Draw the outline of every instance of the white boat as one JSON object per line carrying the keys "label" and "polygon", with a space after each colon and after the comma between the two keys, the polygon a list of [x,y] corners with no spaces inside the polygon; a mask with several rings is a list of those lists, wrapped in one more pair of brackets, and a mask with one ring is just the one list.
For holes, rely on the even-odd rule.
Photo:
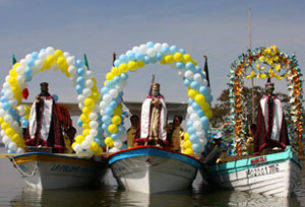
{"label": "white boat", "polygon": [[120,185],[129,191],[145,193],[155,193],[173,191],[184,190],[190,187],[194,178],[196,177],[197,170],[201,168],[200,162],[196,159],[187,155],[166,150],[159,147],[151,146],[140,146],[120,151],[109,155],[108,164],[110,165],[114,175],[117,179]]}
{"label": "white boat", "polygon": [[105,172],[107,167],[106,163],[103,158],[99,161],[91,159],[87,157],[78,157],[70,155],[49,153],[50,152],[28,152],[10,157],[11,161],[21,175],[25,182],[28,187],[39,190],[58,189],[86,186],[99,184],[99,180]]}
{"label": "white boat", "polygon": [[276,153],[246,158],[215,165],[206,168],[207,176],[208,180],[217,184],[221,187],[241,191],[245,191],[270,195],[285,197],[289,196],[293,192],[299,178],[299,174],[301,170],[301,165],[296,153],[292,152],[291,147],[288,145],[285,151]]}

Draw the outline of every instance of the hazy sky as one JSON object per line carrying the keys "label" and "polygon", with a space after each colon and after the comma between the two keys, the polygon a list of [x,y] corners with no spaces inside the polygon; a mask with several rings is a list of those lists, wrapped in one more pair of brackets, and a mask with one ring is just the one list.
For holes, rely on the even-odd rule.
{"label": "hazy sky", "polygon": [[[151,41],[156,42],[166,42],[170,45],[175,45],[186,50],[202,67],[204,63],[203,55],[208,54],[209,66],[214,104],[223,89],[227,88],[228,74],[231,64],[241,53],[246,51],[248,47],[248,9],[252,8],[252,47],[276,45],[284,52],[295,53],[303,73],[305,62],[305,0],[178,0],[111,0],[107,1],[99,0],[54,0],[50,1],[36,0],[0,0],[0,82],[3,83],[8,72],[11,67],[11,57],[14,53],[19,61],[27,54],[49,46],[66,51],[81,59],[86,52],[91,70],[92,70],[100,88],[105,80],[105,74],[111,69],[112,59],[112,53],[116,52],[118,56],[135,46]],[[161,91],[165,96],[168,102],[187,101],[187,93],[182,81],[175,71],[168,66],[159,64],[149,65],[136,72],[130,74],[127,86],[124,91],[124,99],[130,101],[142,101],[147,94],[152,75],[156,74],[156,81],[161,83]],[[46,81],[50,82],[50,93],[59,95],[59,100],[63,102],[75,102],[77,96],[74,90],[72,82],[59,72],[48,71],[38,74],[29,84],[30,94],[30,101],[38,93],[40,81]],[[285,83],[281,86],[277,83],[278,88],[285,91]]]}

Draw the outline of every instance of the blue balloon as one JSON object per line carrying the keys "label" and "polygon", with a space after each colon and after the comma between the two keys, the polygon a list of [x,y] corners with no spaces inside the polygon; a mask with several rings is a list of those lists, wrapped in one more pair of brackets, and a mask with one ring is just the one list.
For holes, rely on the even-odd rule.
{"label": "blue balloon", "polygon": [[197,141],[198,137],[194,134],[192,134],[191,136],[190,134],[189,140],[193,143],[195,143]]}
{"label": "blue balloon", "polygon": [[128,74],[126,73],[121,73],[120,75],[122,80],[127,80],[128,78]]}
{"label": "blue balloon", "polygon": [[187,128],[192,127],[193,124],[192,121],[188,120],[187,123]]}
{"label": "blue balloon", "polygon": [[187,68],[185,69],[194,70],[194,64],[191,62],[187,62],[185,66]]}
{"label": "blue balloon", "polygon": [[204,116],[200,118],[200,120],[204,128],[205,130],[207,126],[208,128],[208,118]]}
{"label": "blue balloon", "polygon": [[161,48],[161,52],[163,55],[166,54],[170,53],[170,50],[168,46],[162,46]]}
{"label": "blue balloon", "polygon": [[203,93],[205,97],[206,96],[209,94],[209,91],[207,87],[206,86],[201,86],[199,89],[199,91],[202,95]]}
{"label": "blue balloon", "polygon": [[38,57],[38,52],[33,52],[31,55],[31,56],[35,61]]}
{"label": "blue balloon", "polygon": [[2,108],[7,111],[8,110],[10,109],[10,104],[7,102],[6,102],[2,104]]}
{"label": "blue balloon", "polygon": [[109,116],[112,116],[114,108],[113,108],[109,106],[108,106],[105,111],[105,114]]}
{"label": "blue balloon", "polygon": [[150,48],[154,47],[154,43],[151,41],[150,41],[146,43],[146,46]]}
{"label": "blue balloon", "polygon": [[115,67],[119,67],[119,66],[121,63],[121,61],[117,59],[117,60],[114,61],[114,65]]}
{"label": "blue balloon", "polygon": [[176,65],[177,68],[180,69],[184,69],[185,67],[184,63],[182,62],[177,62]]}
{"label": "blue balloon", "polygon": [[5,90],[3,88],[1,91],[1,96],[3,97],[5,94]]}
{"label": "blue balloon", "polygon": [[194,68],[197,73],[202,71],[200,66],[196,65]]}
{"label": "blue balloon", "polygon": [[112,100],[109,105],[108,107],[112,109],[115,109],[117,107],[118,103],[114,100]]}
{"label": "blue balloon", "polygon": [[53,94],[52,96],[55,102],[59,101],[58,100],[58,95],[57,94]]}
{"label": "blue balloon", "polygon": [[144,62],[145,64],[149,64],[150,62],[150,57],[148,56],[144,56]]}
{"label": "blue balloon", "polygon": [[36,61],[32,58],[28,60],[27,63],[28,67],[33,67],[35,62]]}
{"label": "blue balloon", "polygon": [[176,45],[172,45],[170,48],[170,52],[173,54],[177,52],[179,50],[177,46]]}
{"label": "blue balloon", "polygon": [[186,87],[190,86],[191,82],[189,79],[184,79],[184,84]]}
{"label": "blue balloon", "polygon": [[81,120],[78,120],[77,125],[80,127],[82,127],[83,123]]}
{"label": "blue balloon", "polygon": [[198,90],[200,87],[199,83],[195,81],[192,81],[190,85],[191,87],[192,88]]}
{"label": "blue balloon", "polygon": [[85,69],[81,67],[77,69],[77,72],[78,76],[83,76],[85,73]]}
{"label": "blue balloon", "polygon": [[197,155],[200,151],[200,145],[198,144],[193,144],[192,147],[193,150]]}
{"label": "blue balloon", "polygon": [[199,108],[200,110],[200,105],[195,102],[193,104],[192,102],[192,107],[196,112]]}
{"label": "blue balloon", "polygon": [[40,51],[40,53],[44,53],[46,51],[45,48],[42,48]]}
{"label": "blue balloon", "polygon": [[77,68],[81,68],[83,65],[83,61],[78,59],[77,61],[76,59],[76,66]]}
{"label": "blue balloon", "polygon": [[32,78],[31,74],[25,74],[25,80],[26,82],[30,82],[32,79]]}
{"label": "blue balloon", "polygon": [[102,129],[106,131],[108,126],[106,123],[103,123],[102,125]]}
{"label": "blue balloon", "polygon": [[140,53],[136,53],[135,55],[135,59],[139,61],[144,61],[144,54]]}
{"label": "blue balloon", "polygon": [[24,118],[23,118],[21,122],[22,129],[23,128],[27,128],[28,126],[28,120]]}
{"label": "blue balloon", "polygon": [[[111,123],[111,116],[110,116],[106,114],[106,115],[103,116],[102,120],[104,124],[108,124]],[[103,128],[104,130],[106,129],[104,128]]]}
{"label": "blue balloon", "polygon": [[196,111],[199,117],[203,117],[204,115],[204,111],[200,108],[198,109],[196,110],[198,111]]}
{"label": "blue balloon", "polygon": [[190,98],[188,98],[188,102],[190,106],[191,105],[194,103],[194,99]]}
{"label": "blue balloon", "polygon": [[157,61],[163,60],[162,59],[163,57],[161,53],[159,51],[156,55],[156,57]]}
{"label": "blue balloon", "polygon": [[114,84],[118,84],[120,81],[120,76],[115,76],[113,79]]}
{"label": "blue balloon", "polygon": [[113,81],[110,80],[106,82],[106,87],[110,88],[114,85]]}
{"label": "blue balloon", "polygon": [[132,52],[131,52],[127,54],[127,57],[128,61],[133,60],[135,60],[135,54]]}
{"label": "blue balloon", "polygon": [[113,141],[115,141],[119,140],[119,134],[117,133],[113,134],[112,133],[111,137]]}
{"label": "blue balloon", "polygon": [[156,63],[157,62],[157,58],[155,57],[151,57],[150,62],[152,63]]}
{"label": "blue balloon", "polygon": [[121,54],[123,55],[120,55],[119,60],[122,62],[126,62],[124,63],[128,62],[127,58],[128,59],[126,55],[125,54]]}
{"label": "blue balloon", "polygon": [[1,102],[4,103],[8,102],[9,100],[4,96],[3,95],[0,99]]}
{"label": "blue balloon", "polygon": [[179,48],[179,52],[183,54],[187,53],[186,52],[185,50],[181,48],[180,50]]}
{"label": "blue balloon", "polygon": [[100,91],[102,95],[104,95],[108,93],[109,89],[107,87],[103,87]]}
{"label": "blue balloon", "polygon": [[6,151],[10,154],[17,153],[13,150],[7,149],[9,150]]}
{"label": "blue balloon", "polygon": [[80,94],[82,94],[83,88],[82,86],[78,84],[77,86],[76,84],[76,88],[74,89],[76,89],[76,93],[79,95]]}
{"label": "blue balloon", "polygon": [[193,127],[188,127],[187,130],[187,132],[191,135],[197,132],[196,131]]}
{"label": "blue balloon", "polygon": [[24,74],[27,76],[31,76],[32,74],[32,68],[27,67],[24,71]]}

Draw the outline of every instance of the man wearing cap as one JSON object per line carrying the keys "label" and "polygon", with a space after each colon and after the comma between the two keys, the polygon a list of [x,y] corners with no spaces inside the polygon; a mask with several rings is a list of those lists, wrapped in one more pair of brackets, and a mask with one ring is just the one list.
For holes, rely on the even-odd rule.
{"label": "man wearing cap", "polygon": [[167,114],[166,105],[164,99],[164,98],[160,93],[160,85],[157,83],[153,83],[151,87],[151,91],[149,95],[150,96],[147,96],[142,105],[141,114],[141,138],[145,138],[148,139],[148,143],[154,145],[159,145],[159,140],[166,141],[166,132],[165,125],[166,127]]}
{"label": "man wearing cap", "polygon": [[27,146],[37,146],[52,147],[53,152],[59,153],[64,152],[64,146],[63,137],[57,110],[56,109],[56,105],[53,97],[49,94],[48,89],[48,83],[44,82],[40,83],[41,90],[40,94],[36,98],[31,108],[29,122],[28,132],[28,136],[25,142]]}
{"label": "man wearing cap", "polygon": [[218,133],[213,136],[212,135],[213,141],[213,145],[211,146],[211,150],[209,151],[207,155],[203,161],[203,164],[213,164],[221,162],[220,157],[223,157],[222,152],[223,154],[223,146],[221,145],[222,139],[223,136],[221,132],[218,132]]}
{"label": "man wearing cap", "polygon": [[274,84],[270,81],[270,77],[266,84],[266,94],[260,100],[258,108],[257,121],[254,148],[254,152],[258,153],[265,149],[269,148],[278,148],[285,149],[287,144],[289,146],[289,141],[288,137],[286,124],[284,115],[280,99],[275,95],[273,94],[274,88]]}

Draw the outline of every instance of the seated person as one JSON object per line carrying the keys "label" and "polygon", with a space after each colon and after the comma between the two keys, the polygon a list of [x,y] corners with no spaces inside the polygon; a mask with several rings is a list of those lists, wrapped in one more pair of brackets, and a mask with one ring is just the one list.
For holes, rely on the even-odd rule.
{"label": "seated person", "polygon": [[76,133],[76,129],[72,126],[66,131],[65,129],[64,132],[63,137],[65,145],[65,151],[63,152],[68,153],[72,153],[74,152],[71,146],[74,141],[74,138]]}
{"label": "seated person", "polygon": [[127,148],[130,148],[136,146],[135,142],[134,141],[138,132],[139,125],[138,127],[139,121],[139,117],[136,115],[132,115],[130,119],[131,125],[131,126],[127,131]]}
{"label": "seated person", "polygon": [[222,139],[222,134],[223,133],[219,132],[214,136],[212,137],[213,139],[213,143],[210,149],[210,150],[207,155],[203,161],[203,164],[215,164],[221,162],[221,159],[218,158],[224,158],[223,151],[223,146],[221,145]]}
{"label": "seated person", "polygon": [[247,139],[246,143],[247,153],[248,155],[252,155],[254,151],[254,139],[256,128],[256,124],[251,124],[249,127],[249,137]]}
{"label": "seated person", "polygon": [[183,140],[184,132],[184,131],[181,126],[182,120],[182,116],[176,115],[175,114],[173,121],[173,123],[170,123],[167,127],[167,139],[170,145],[170,149],[174,151],[180,152]]}

